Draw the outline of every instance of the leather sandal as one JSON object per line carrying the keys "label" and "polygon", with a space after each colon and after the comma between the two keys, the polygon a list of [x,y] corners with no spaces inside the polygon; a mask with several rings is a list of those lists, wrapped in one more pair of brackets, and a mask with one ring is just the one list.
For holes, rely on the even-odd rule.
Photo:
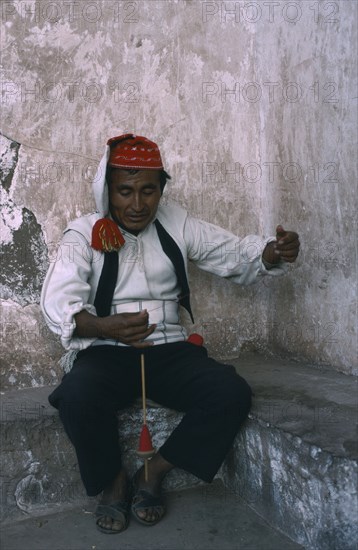
{"label": "leather sandal", "polygon": [[[132,514],[135,519],[142,524],[148,526],[152,526],[158,523],[163,517],[165,513],[165,507],[161,496],[155,496],[149,492],[142,489],[138,489],[137,482],[137,474],[133,477],[132,484],[132,492],[133,496],[131,508]],[[140,517],[137,512],[146,510],[150,509],[154,511],[157,517],[154,521],[148,521]]]}
{"label": "leather sandal", "polygon": [[[129,509],[128,502],[122,501],[117,501],[110,504],[99,504],[96,509],[96,523],[97,529],[103,533],[108,534],[117,534],[124,531],[128,527],[129,521],[128,514],[129,516]],[[121,521],[123,525],[121,529],[108,529],[99,525],[99,520],[105,517],[109,517],[114,521]]]}

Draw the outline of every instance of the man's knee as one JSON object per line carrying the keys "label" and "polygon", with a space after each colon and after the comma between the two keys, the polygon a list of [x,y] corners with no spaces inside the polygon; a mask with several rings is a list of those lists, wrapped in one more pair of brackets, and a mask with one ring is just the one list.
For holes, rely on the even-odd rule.
{"label": "man's knee", "polygon": [[246,380],[235,372],[228,376],[227,375],[225,385],[223,386],[221,398],[223,406],[234,414],[238,414],[241,420],[247,417],[248,414],[251,407],[252,399],[252,391]]}
{"label": "man's knee", "polygon": [[80,379],[76,376],[67,376],[49,397],[50,404],[58,409],[65,411],[87,416],[94,413],[100,409],[105,409],[109,407],[110,403],[108,399],[104,397],[101,393],[99,384],[95,380],[87,379]]}

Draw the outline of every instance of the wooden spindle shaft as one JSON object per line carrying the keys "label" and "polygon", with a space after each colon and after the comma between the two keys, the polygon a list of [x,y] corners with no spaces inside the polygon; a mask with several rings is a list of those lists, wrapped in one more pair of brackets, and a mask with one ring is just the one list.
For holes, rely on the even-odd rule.
{"label": "wooden spindle shaft", "polygon": [[142,393],[142,398],[143,418],[143,424],[146,424],[146,396],[145,375],[145,371],[144,354],[141,354],[141,373]]}
{"label": "wooden spindle shaft", "polygon": [[[145,374],[145,370],[144,355],[142,352],[141,357],[141,371],[142,393],[142,397],[143,419],[143,423],[145,426],[146,422],[146,395]],[[144,462],[145,478],[146,483],[148,480],[148,460],[149,459],[145,458]]]}

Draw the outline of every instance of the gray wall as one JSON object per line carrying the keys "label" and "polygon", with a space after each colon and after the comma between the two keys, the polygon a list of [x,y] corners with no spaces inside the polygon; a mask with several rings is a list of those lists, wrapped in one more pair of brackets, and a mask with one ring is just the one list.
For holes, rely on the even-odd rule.
{"label": "gray wall", "polygon": [[240,234],[274,234],[277,223],[300,233],[302,247],[298,262],[284,279],[266,280],[244,289],[191,268],[196,330],[201,332],[211,353],[227,357],[237,356],[241,349],[255,349],[303,359],[319,365],[329,363],[345,373],[353,372],[356,364],[355,329],[356,256],[354,223],[356,180],[356,41],[357,5],[355,1],[238,2],[172,1],[143,0],[130,2],[76,0],[72,2],[5,1],[2,5],[2,35],[4,47],[1,71],[2,100],[1,145],[3,207],[1,233],[3,247],[1,335],[4,385],[21,387],[55,382],[60,373],[56,362],[62,350],[44,326],[38,306],[40,287],[49,262],[56,260],[56,245],[68,220],[92,210],[91,179],[107,138],[130,130],[159,142],[166,167],[174,179],[167,187],[165,200],[173,199],[189,209],[191,213]]}

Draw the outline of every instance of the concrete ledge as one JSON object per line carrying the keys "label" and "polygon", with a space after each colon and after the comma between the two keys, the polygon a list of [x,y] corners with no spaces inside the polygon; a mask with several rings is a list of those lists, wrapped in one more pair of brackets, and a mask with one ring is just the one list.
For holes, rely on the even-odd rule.
{"label": "concrete ledge", "polygon": [[[7,522],[35,515],[47,514],[59,508],[72,507],[82,503],[90,504],[94,499],[86,496],[80,476],[75,452],[65,433],[56,410],[49,405],[47,398],[54,387],[39,388],[7,391],[3,393],[0,419],[1,425],[1,510],[0,521]],[[143,463],[136,454],[142,423],[142,412],[140,401],[132,407],[127,409],[119,414],[119,430],[124,462],[131,476]],[[149,401],[147,412],[147,422],[151,432],[154,447],[159,448],[181,420],[182,414],[159,406]],[[194,487],[202,482],[192,475],[182,470],[175,470],[166,477],[164,487],[167,491]]]}
{"label": "concrete ledge", "polygon": [[[224,482],[229,493],[243,499],[273,526],[309,549],[353,548],[356,541],[357,493],[356,398],[357,380],[330,369],[264,357],[256,354],[244,354],[238,360],[230,361],[249,382],[255,393],[253,409],[245,426],[238,436],[234,446],[218,475]],[[6,522],[23,517],[47,513],[57,508],[76,506],[87,501],[78,472],[75,454],[63,430],[56,411],[47,404],[47,396],[52,388],[37,388],[6,392],[3,396],[1,424],[2,448],[1,459],[2,519]],[[120,414],[120,433],[126,463],[131,473],[141,464],[135,453],[142,421],[140,406],[135,406]],[[160,407],[149,407],[148,421],[156,448],[162,444],[181,419],[182,414]],[[166,490],[190,487],[198,483],[197,478],[176,469],[166,479]],[[210,485],[206,485],[206,493],[210,494]]]}
{"label": "concrete ledge", "polygon": [[264,357],[256,354],[248,354],[233,362],[239,373],[247,379],[255,393],[254,404],[246,428],[237,437],[234,448],[227,459],[221,472],[225,485],[248,502],[267,521],[299,543],[310,549],[333,549],[347,550],[355,548],[358,535],[356,519],[358,515],[357,494],[357,379],[337,372],[330,368],[304,364]]}

